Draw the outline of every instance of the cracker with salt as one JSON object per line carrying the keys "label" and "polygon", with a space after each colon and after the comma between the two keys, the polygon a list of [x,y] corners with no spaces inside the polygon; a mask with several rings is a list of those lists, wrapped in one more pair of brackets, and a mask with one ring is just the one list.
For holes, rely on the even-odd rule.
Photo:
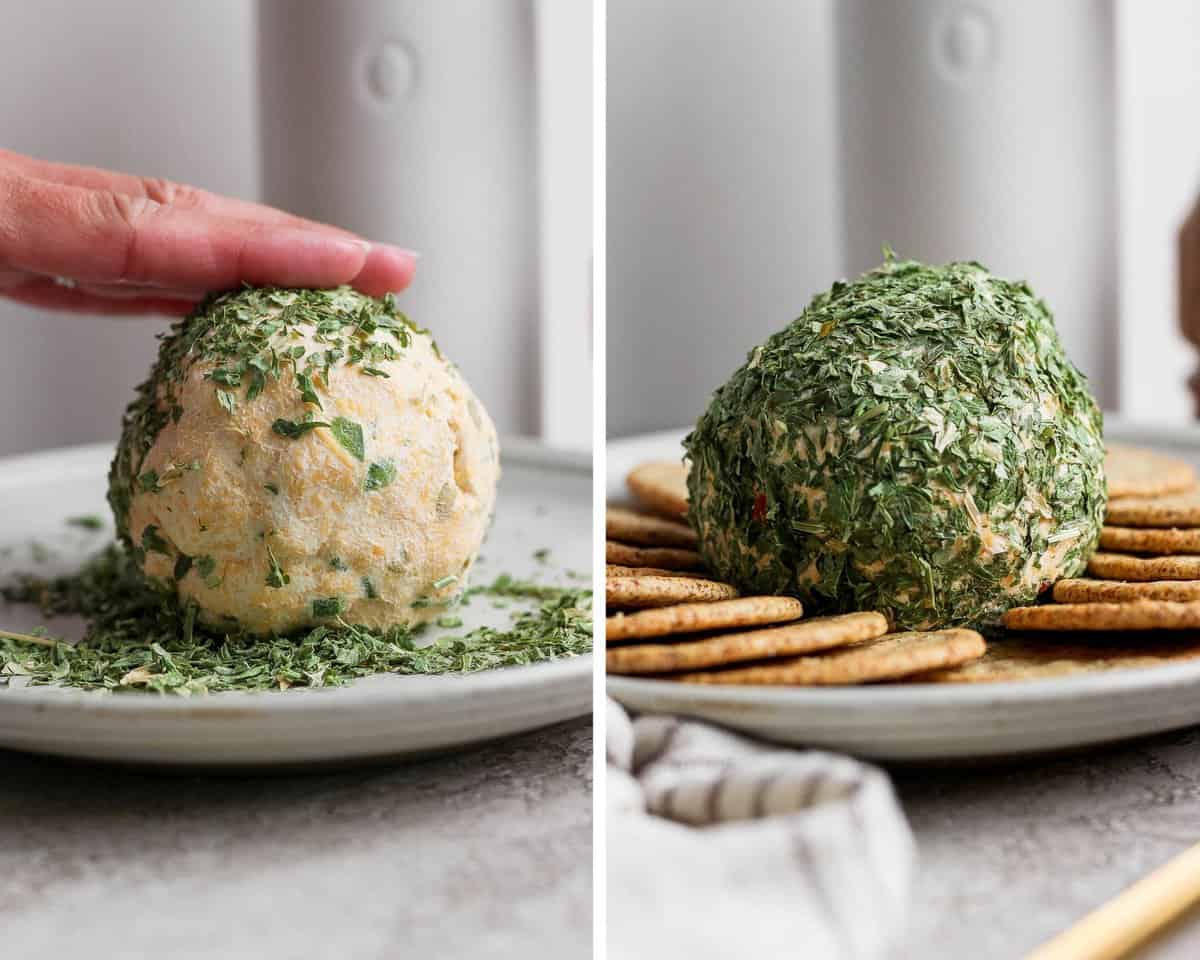
{"label": "cracker with salt", "polygon": [[1200,580],[1131,581],[1069,578],[1057,582],[1052,590],[1055,602],[1064,603],[1111,602],[1129,602],[1139,600],[1161,600],[1183,602],[1200,600]]}
{"label": "cracker with salt", "polygon": [[609,642],[633,639],[646,639],[678,634],[752,626],[798,620],[804,612],[800,601],[789,597],[767,596],[753,596],[708,603],[691,603],[611,616],[606,619],[606,638]]}
{"label": "cracker with salt", "polygon": [[681,461],[653,461],[638,465],[628,475],[626,481],[631,494],[644,506],[663,516],[674,519],[686,518],[688,510],[687,467]]}
{"label": "cracker with salt", "polygon": [[654,674],[685,670],[694,670],[733,663],[810,653],[875,638],[887,632],[887,620],[883,615],[872,612],[860,612],[804,620],[778,627],[710,636],[685,642],[645,644],[610,648],[606,655],[608,672],[616,674]]}
{"label": "cracker with salt", "polygon": [[1200,556],[1174,555],[1170,556],[1139,557],[1109,552],[1096,552],[1090,559],[1087,570],[1092,576],[1104,579],[1142,581],[1169,580],[1200,580]]}
{"label": "cracker with salt", "polygon": [[1107,526],[1102,527],[1099,544],[1104,550],[1118,552],[1164,554],[1200,554],[1200,529],[1185,529]]}
{"label": "cracker with salt", "polygon": [[1004,627],[1014,630],[1080,631],[1175,630],[1200,628],[1200,601],[1137,600],[1123,603],[1105,602],[1073,603],[1063,604],[1055,603],[1009,609],[1003,616]]}
{"label": "cracker with salt", "polygon": [[605,578],[606,606],[613,608],[638,608],[659,607],[692,602],[713,602],[739,597],[739,591],[730,584],[699,578],[674,577],[648,577]]}
{"label": "cracker with salt", "polygon": [[1121,669],[1153,667],[1200,658],[1200,634],[1189,633],[1138,638],[1138,642],[1131,643],[1124,637],[1096,638],[1086,643],[1058,640],[1041,636],[1035,638],[1007,637],[989,642],[985,655],[980,659],[959,667],[935,671],[912,678],[912,682],[957,683],[1020,682]]}
{"label": "cracker with salt", "polygon": [[890,634],[822,654],[792,658],[769,664],[730,669],[667,675],[664,679],[703,684],[767,685],[845,685],[893,680],[938,669],[962,665],[983,655],[986,645],[981,635],[973,630],[956,628],[938,631],[920,631]]}
{"label": "cracker with salt", "polygon": [[699,570],[702,565],[699,553],[693,550],[669,547],[640,547],[611,541],[606,541],[606,563],[634,566],[658,567],[681,570]]}
{"label": "cracker with salt", "polygon": [[611,505],[606,509],[606,534],[609,539],[635,545],[650,546],[695,548],[699,539],[696,534],[686,523]]}
{"label": "cracker with salt", "polygon": [[639,567],[608,563],[606,567],[606,578],[614,578],[644,576],[671,577],[690,577],[699,578],[701,574],[680,570],[672,570],[654,567]]}
{"label": "cracker with salt", "polygon": [[1197,481],[1195,470],[1191,465],[1181,460],[1142,448],[1117,444],[1109,444],[1104,465],[1109,500],[1130,496],[1155,496],[1179,492],[1195,485]]}
{"label": "cracker with salt", "polygon": [[1106,522],[1115,525],[1134,527],[1200,527],[1200,487],[1194,487],[1182,492],[1155,497],[1121,497],[1111,501],[1107,508]]}

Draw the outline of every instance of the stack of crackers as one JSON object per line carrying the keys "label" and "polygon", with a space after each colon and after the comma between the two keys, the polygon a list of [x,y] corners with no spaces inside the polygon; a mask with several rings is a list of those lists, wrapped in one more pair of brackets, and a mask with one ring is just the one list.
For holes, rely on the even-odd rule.
{"label": "stack of crackers", "polygon": [[984,639],[972,629],[889,633],[885,616],[869,611],[806,619],[800,600],[777,596],[741,596],[735,587],[713,578],[704,570],[695,533],[687,524],[686,468],[680,463],[658,462],[640,465],[628,476],[628,486],[640,509],[609,506],[606,519],[607,667],[610,673],[644,675],[688,683],[790,685],[848,684],[894,680],[962,666],[983,656]]}
{"label": "stack of crackers", "polygon": [[1200,483],[1190,464],[1147,450],[1110,444],[1106,467],[1110,502],[1099,548],[1084,577],[1058,581],[1049,602],[1010,610],[1004,619],[1005,631],[987,642],[973,630],[888,633],[885,617],[871,611],[804,619],[801,602],[787,597],[745,597],[705,572],[694,533],[687,524],[686,468],[680,463],[646,463],[629,474],[628,486],[639,509],[609,506],[607,518],[607,665],[610,673],[644,675],[690,683],[818,685],[892,681],[953,683],[1025,680],[1120,668],[1152,666],[1200,657]]}
{"label": "stack of crackers", "polygon": [[1110,443],[1105,468],[1110,498],[1098,552],[1092,557],[1085,577],[1056,582],[1048,602],[1009,610],[1004,619],[1006,635],[989,643],[988,655],[970,665],[929,675],[923,679],[944,682],[977,682],[1025,680],[1123,668],[1156,666],[1200,657],[1200,580],[1200,491],[1195,470],[1185,462],[1144,449]]}
{"label": "stack of crackers", "polygon": [[1088,563],[1088,578],[1060,580],[1053,588],[1053,603],[1013,609],[1005,616],[1005,626],[1027,630],[1131,630],[1188,629],[1200,627],[1200,487],[1191,465],[1151,451],[1113,445],[1105,462],[1110,496],[1099,548]]}

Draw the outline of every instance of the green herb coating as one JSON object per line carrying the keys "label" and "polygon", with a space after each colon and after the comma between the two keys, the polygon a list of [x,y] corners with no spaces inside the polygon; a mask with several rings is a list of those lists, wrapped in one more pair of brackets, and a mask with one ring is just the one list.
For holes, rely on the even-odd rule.
{"label": "green herb coating", "polygon": [[370,464],[364,484],[364,489],[368,491],[377,490],[389,485],[394,481],[397,472],[394,462],[388,458]]}
{"label": "green herb coating", "polygon": [[[259,396],[268,377],[278,381],[285,367],[294,369],[300,401],[321,407],[312,378],[338,364],[378,373],[375,364],[398,357],[416,334],[428,334],[398,311],[391,293],[379,300],[361,297],[344,288],[328,290],[289,290],[275,287],[245,288],[210,296],[163,337],[157,360],[124,415],[122,435],[109,475],[109,498],[120,537],[128,544],[132,540],[126,522],[135,484],[144,483],[147,490],[157,487],[158,477],[138,481],[141,466],[163,426],[183,416],[177,397],[192,364],[201,361],[219,364],[208,375],[220,404],[231,416],[238,408],[237,390],[245,392],[240,402],[251,403]],[[306,421],[276,420],[275,432],[295,439],[323,425],[335,431],[340,443],[362,460],[362,427],[347,420],[341,428],[318,422],[310,415]],[[288,337],[298,329],[315,329],[325,349],[306,354],[303,346],[287,346]],[[376,331],[385,331],[391,341],[368,340]],[[355,312],[344,307],[355,296],[362,304]]]}
{"label": "green herb coating", "polygon": [[282,588],[290,583],[290,577],[281,567],[269,543],[267,549],[269,568],[265,581],[267,585],[276,588]]}
{"label": "green herb coating", "polygon": [[342,613],[345,607],[345,601],[340,597],[335,596],[326,598],[317,598],[312,600],[312,614],[315,619],[325,619],[335,617]]}
{"label": "green herb coating", "polygon": [[277,434],[292,439],[298,439],[310,431],[320,428],[330,428],[330,423],[309,419],[301,421],[292,421],[282,418],[278,418],[273,422],[272,431]]}
{"label": "green herb coating", "polygon": [[814,299],[798,319],[750,353],[748,360],[716,393],[684,445],[689,459],[690,518],[708,567],[746,592],[796,595],[814,614],[879,609],[900,629],[994,624],[1010,606],[1028,603],[1052,581],[1081,573],[1097,542],[1106,504],[1101,414],[1078,370],[1066,359],[1047,306],[1024,284],[997,279],[978,263],[960,262],[938,267],[889,258],[853,283],[840,282]]}
{"label": "green herb coating", "polygon": [[170,556],[171,554],[170,548],[166,541],[161,537],[156,526],[150,525],[143,530],[142,537],[142,547],[145,551],[161,553]]}
{"label": "green herb coating", "polygon": [[[148,578],[198,605],[197,619],[210,628],[228,629],[230,623],[267,635],[320,624],[312,601],[341,597],[340,619],[373,629],[431,621],[436,612],[415,612],[411,606],[433,580],[453,570],[465,585],[492,514],[500,465],[494,426],[476,403],[461,373],[439,353],[429,333],[406,320],[392,297],[374,298],[347,287],[328,290],[247,288],[211,297],[162,338],[158,359],[124,418],[122,435],[109,476],[109,497],[120,539]],[[210,558],[209,572],[192,571],[184,556]],[[369,577],[375,597],[360,587]]]}
{"label": "green herb coating", "polygon": [[357,459],[361,461],[365,456],[363,431],[361,425],[346,418],[338,417],[333,420],[329,426],[331,431],[341,446]]}

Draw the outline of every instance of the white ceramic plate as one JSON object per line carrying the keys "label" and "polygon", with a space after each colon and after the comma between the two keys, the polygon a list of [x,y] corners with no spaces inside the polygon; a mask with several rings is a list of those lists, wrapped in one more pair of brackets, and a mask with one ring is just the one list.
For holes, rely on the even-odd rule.
{"label": "white ceramic plate", "polygon": [[[630,677],[609,677],[608,691],[629,708],[649,712],[671,712],[701,717],[775,741],[839,749],[869,758],[916,761],[991,757],[1076,748],[1200,724],[1200,660],[1189,663],[1026,682],[955,686],[902,684],[838,688],[756,688],[691,686]],[[607,488],[609,499],[625,499],[624,475],[639,461],[680,456],[680,430],[609,442]],[[1155,447],[1200,464],[1200,429],[1146,428],[1109,419],[1106,430],[1109,439]]]}
{"label": "white ceramic plate", "polygon": [[[24,687],[0,688],[0,747],[86,758],[141,763],[237,767],[357,761],[442,750],[520,732],[590,712],[592,655],[556,662],[462,676],[426,677],[376,676],[340,688],[260,693],[226,693],[193,698]],[[503,447],[503,474],[495,520],[473,582],[486,583],[501,572],[565,584],[567,570],[588,574],[591,554],[591,474],[589,457],[551,452],[527,441],[511,440]],[[104,498],[111,446],[77,447],[0,461],[0,576],[17,569],[49,573],[70,570],[112,538],[112,527],[93,533],[65,525],[66,517],[90,513],[110,517]],[[466,629],[483,622],[506,623],[513,612],[478,602],[461,610]],[[24,630],[42,621],[35,609],[0,606],[0,618],[7,629]],[[70,637],[73,624],[66,620],[48,621],[55,633]],[[534,558],[535,550],[551,549],[546,563]]]}

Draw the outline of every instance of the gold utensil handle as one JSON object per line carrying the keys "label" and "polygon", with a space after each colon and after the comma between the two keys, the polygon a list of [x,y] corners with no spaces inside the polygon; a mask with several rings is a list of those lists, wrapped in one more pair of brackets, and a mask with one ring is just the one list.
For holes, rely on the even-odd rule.
{"label": "gold utensil handle", "polygon": [[1117,960],[1167,925],[1200,899],[1200,843],[1171,860],[1028,955],[1027,960]]}

